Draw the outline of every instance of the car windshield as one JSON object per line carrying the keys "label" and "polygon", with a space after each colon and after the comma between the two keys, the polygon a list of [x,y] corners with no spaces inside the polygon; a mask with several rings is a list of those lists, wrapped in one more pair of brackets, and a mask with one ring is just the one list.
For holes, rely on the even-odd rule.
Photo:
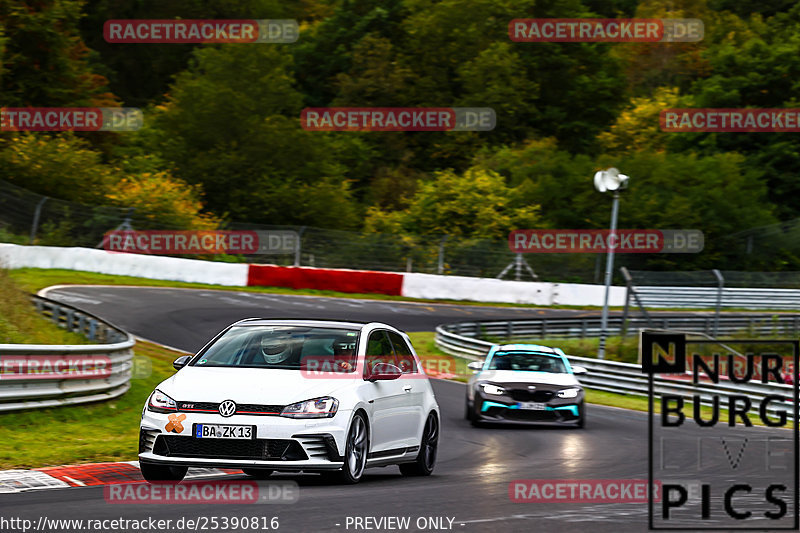
{"label": "car windshield", "polygon": [[531,352],[495,352],[487,369],[496,370],[531,371],[557,373],[566,373],[566,368],[560,357],[546,354]]}
{"label": "car windshield", "polygon": [[358,331],[347,329],[280,325],[282,326],[236,326],[231,328],[211,345],[198,354],[190,366],[221,367],[271,368],[278,369],[350,372],[355,372]]}

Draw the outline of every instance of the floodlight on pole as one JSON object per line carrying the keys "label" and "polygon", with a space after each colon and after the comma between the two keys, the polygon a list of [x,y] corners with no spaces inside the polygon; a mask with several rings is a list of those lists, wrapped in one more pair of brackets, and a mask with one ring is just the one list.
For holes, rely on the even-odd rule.
{"label": "floodlight on pole", "polygon": [[602,193],[609,191],[613,192],[612,212],[610,230],[608,241],[608,249],[605,276],[605,293],[601,324],[601,333],[598,350],[598,359],[605,359],[605,347],[608,325],[608,305],[611,281],[613,270],[614,252],[616,245],[616,235],[619,199],[619,191],[627,187],[629,176],[620,173],[617,169],[612,167],[604,171],[597,171],[594,176],[594,185],[597,190]]}

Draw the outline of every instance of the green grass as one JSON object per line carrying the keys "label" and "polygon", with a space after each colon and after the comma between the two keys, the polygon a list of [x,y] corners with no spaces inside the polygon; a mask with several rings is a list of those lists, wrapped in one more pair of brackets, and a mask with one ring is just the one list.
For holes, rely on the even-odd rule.
{"label": "green grass", "polygon": [[6,271],[0,269],[0,302],[2,302],[2,311],[0,315],[0,344],[83,344],[90,343],[87,339],[78,334],[68,332],[46,319],[36,310],[29,297],[8,275]]}

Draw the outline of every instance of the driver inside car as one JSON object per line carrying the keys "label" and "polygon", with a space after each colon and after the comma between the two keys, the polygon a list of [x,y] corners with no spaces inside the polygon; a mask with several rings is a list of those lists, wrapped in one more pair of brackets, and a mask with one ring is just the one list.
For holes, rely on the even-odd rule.
{"label": "driver inside car", "polygon": [[284,335],[277,336],[272,334],[262,336],[260,343],[260,355],[268,365],[276,365],[285,363],[292,355],[292,349],[293,343],[291,337]]}
{"label": "driver inside car", "polygon": [[336,367],[341,370],[345,371],[349,371],[353,369],[353,362],[356,342],[344,341],[334,341],[332,348]]}

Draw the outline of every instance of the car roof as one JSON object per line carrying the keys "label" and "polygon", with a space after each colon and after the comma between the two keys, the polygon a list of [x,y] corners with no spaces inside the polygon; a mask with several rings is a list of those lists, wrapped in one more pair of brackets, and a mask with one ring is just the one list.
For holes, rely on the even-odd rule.
{"label": "car roof", "polygon": [[536,344],[504,344],[500,345],[497,345],[495,351],[525,351],[534,352],[559,356],[563,355],[563,353],[560,349]]}
{"label": "car roof", "polygon": [[376,324],[356,321],[347,321],[331,319],[297,319],[287,318],[283,319],[261,318],[247,318],[236,322],[231,326],[255,326],[278,325],[313,327],[347,328],[360,330],[369,324]]}

